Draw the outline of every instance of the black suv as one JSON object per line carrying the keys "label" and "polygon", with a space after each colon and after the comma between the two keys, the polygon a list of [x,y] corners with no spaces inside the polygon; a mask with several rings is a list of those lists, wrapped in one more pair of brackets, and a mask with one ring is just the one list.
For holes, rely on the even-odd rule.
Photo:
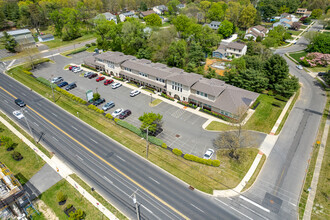
{"label": "black suv", "polygon": [[103,98],[99,98],[99,99],[93,102],[93,105],[97,106],[105,102],[105,99]]}
{"label": "black suv", "polygon": [[24,103],[25,102],[20,99],[16,99],[15,102],[18,106],[23,107],[27,105]]}
{"label": "black suv", "polygon": [[68,91],[76,87],[77,87],[76,83],[72,83],[68,85],[65,89]]}

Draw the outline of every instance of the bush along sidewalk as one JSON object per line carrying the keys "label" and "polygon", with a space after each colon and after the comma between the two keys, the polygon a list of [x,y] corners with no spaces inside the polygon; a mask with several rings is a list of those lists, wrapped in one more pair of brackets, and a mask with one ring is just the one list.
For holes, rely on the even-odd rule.
{"label": "bush along sidewalk", "polygon": [[83,99],[72,94],[65,90],[58,87],[55,87],[55,90],[68,97],[80,103],[85,105],[86,103],[87,105],[87,101],[83,100]]}
{"label": "bush along sidewalk", "polygon": [[92,67],[85,64],[81,64],[82,67],[89,69],[93,71],[97,72],[98,70]]}
{"label": "bush along sidewalk", "polygon": [[163,93],[161,93],[161,96],[172,101],[174,101],[174,98]]}
{"label": "bush along sidewalk", "polygon": [[201,111],[216,117],[222,119],[222,120],[231,122],[232,119],[229,118],[225,116],[209,110],[205,109],[200,108],[202,109],[198,110]]}
{"label": "bush along sidewalk", "polygon": [[120,81],[124,81],[124,79],[120,77],[113,76],[113,78]]}
{"label": "bush along sidewalk", "polygon": [[189,107],[195,109],[198,107],[190,103],[182,101],[178,101],[178,103],[187,107]]}

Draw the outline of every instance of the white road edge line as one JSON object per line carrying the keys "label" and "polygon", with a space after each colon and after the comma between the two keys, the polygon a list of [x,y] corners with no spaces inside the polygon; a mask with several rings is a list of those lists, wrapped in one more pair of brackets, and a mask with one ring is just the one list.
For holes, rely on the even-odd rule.
{"label": "white road edge line", "polygon": [[125,162],[126,162],[124,159],[117,155],[116,156],[116,157]]}
{"label": "white road edge line", "polygon": [[113,184],[113,182],[107,178],[108,177],[103,176],[106,181],[112,184]]}
{"label": "white road edge line", "polygon": [[158,184],[160,184],[160,183],[151,177],[148,178],[150,179]]}
{"label": "white road edge line", "polygon": [[91,138],[90,139],[90,140],[96,143],[97,144],[99,143],[97,142]]}
{"label": "white road edge line", "polygon": [[59,140],[54,137],[51,138],[55,139],[57,141]]}
{"label": "white road edge line", "polygon": [[241,195],[238,197],[250,203],[263,210],[266,212],[270,213],[270,210],[264,207],[249,199]]}
{"label": "white road edge line", "polygon": [[71,125],[72,128],[78,131],[78,129],[76,127],[72,126]]}
{"label": "white road edge line", "polygon": [[267,220],[269,219],[263,216],[257,212],[253,210],[242,204],[240,204],[241,206],[250,211],[262,218]]}
{"label": "white road edge line", "polygon": [[7,103],[9,102],[6,100],[2,100]]}
{"label": "white road edge line", "polygon": [[153,213],[152,211],[147,208],[143,205],[141,204],[142,207],[148,211],[148,212]]}
{"label": "white road edge line", "polygon": [[191,207],[192,206],[201,212],[205,213],[204,212],[204,211],[194,205],[190,203]]}
{"label": "white road edge line", "polygon": [[214,199],[221,203],[234,210],[239,213],[243,216],[251,220],[254,220],[252,218],[237,210],[227,204],[216,198]]}
{"label": "white road edge line", "polygon": [[12,60],[10,64],[5,68],[8,69],[9,69],[16,60],[15,58],[14,60]]}
{"label": "white road edge line", "polygon": [[76,155],[77,158],[83,161],[83,160],[80,156]]}

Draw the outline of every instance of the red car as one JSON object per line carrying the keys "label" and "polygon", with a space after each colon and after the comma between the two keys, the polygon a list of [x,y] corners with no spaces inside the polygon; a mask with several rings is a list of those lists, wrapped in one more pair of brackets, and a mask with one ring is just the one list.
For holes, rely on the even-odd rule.
{"label": "red car", "polygon": [[77,68],[79,66],[69,66],[69,70],[72,70],[72,68]]}
{"label": "red car", "polygon": [[110,84],[114,82],[111,78],[111,80],[108,79],[104,81],[104,85],[106,85]]}
{"label": "red car", "polygon": [[123,119],[129,116],[130,114],[131,116],[131,111],[128,109],[126,110],[121,113],[120,112],[119,118],[122,119]]}
{"label": "red car", "polygon": [[103,76],[99,76],[101,77],[97,77],[96,80],[98,82],[104,80],[106,78]]}

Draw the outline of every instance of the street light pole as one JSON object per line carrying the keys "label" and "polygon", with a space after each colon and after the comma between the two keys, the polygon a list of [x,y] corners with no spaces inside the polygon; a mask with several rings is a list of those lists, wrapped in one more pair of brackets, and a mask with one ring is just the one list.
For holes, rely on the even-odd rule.
{"label": "street light pole", "polygon": [[[54,102],[55,102],[54,90],[53,86],[54,88],[54,83],[51,83],[52,94]],[[50,82],[52,77],[53,79],[53,75],[52,74],[50,80]]]}
{"label": "street light pole", "polygon": [[146,141],[146,157],[148,160],[149,143],[148,140],[148,131],[149,125],[147,128]]}
{"label": "street light pole", "polygon": [[[25,121],[32,136],[34,141],[35,145],[37,145],[37,143],[35,139],[34,133],[32,131],[30,126],[28,122],[25,113],[24,115],[23,113],[24,109],[25,108],[22,108],[20,109],[22,114],[23,114],[24,117]],[[35,154],[38,161],[39,163],[39,159],[37,155],[38,154]]]}
{"label": "street light pole", "polygon": [[151,99],[150,104],[152,104],[152,93],[150,93],[150,95]]}
{"label": "street light pole", "polygon": [[137,218],[137,220],[140,220],[140,218],[139,205],[136,198],[136,192],[133,193],[133,199],[132,197],[133,201],[133,202],[135,205],[136,212]]}

